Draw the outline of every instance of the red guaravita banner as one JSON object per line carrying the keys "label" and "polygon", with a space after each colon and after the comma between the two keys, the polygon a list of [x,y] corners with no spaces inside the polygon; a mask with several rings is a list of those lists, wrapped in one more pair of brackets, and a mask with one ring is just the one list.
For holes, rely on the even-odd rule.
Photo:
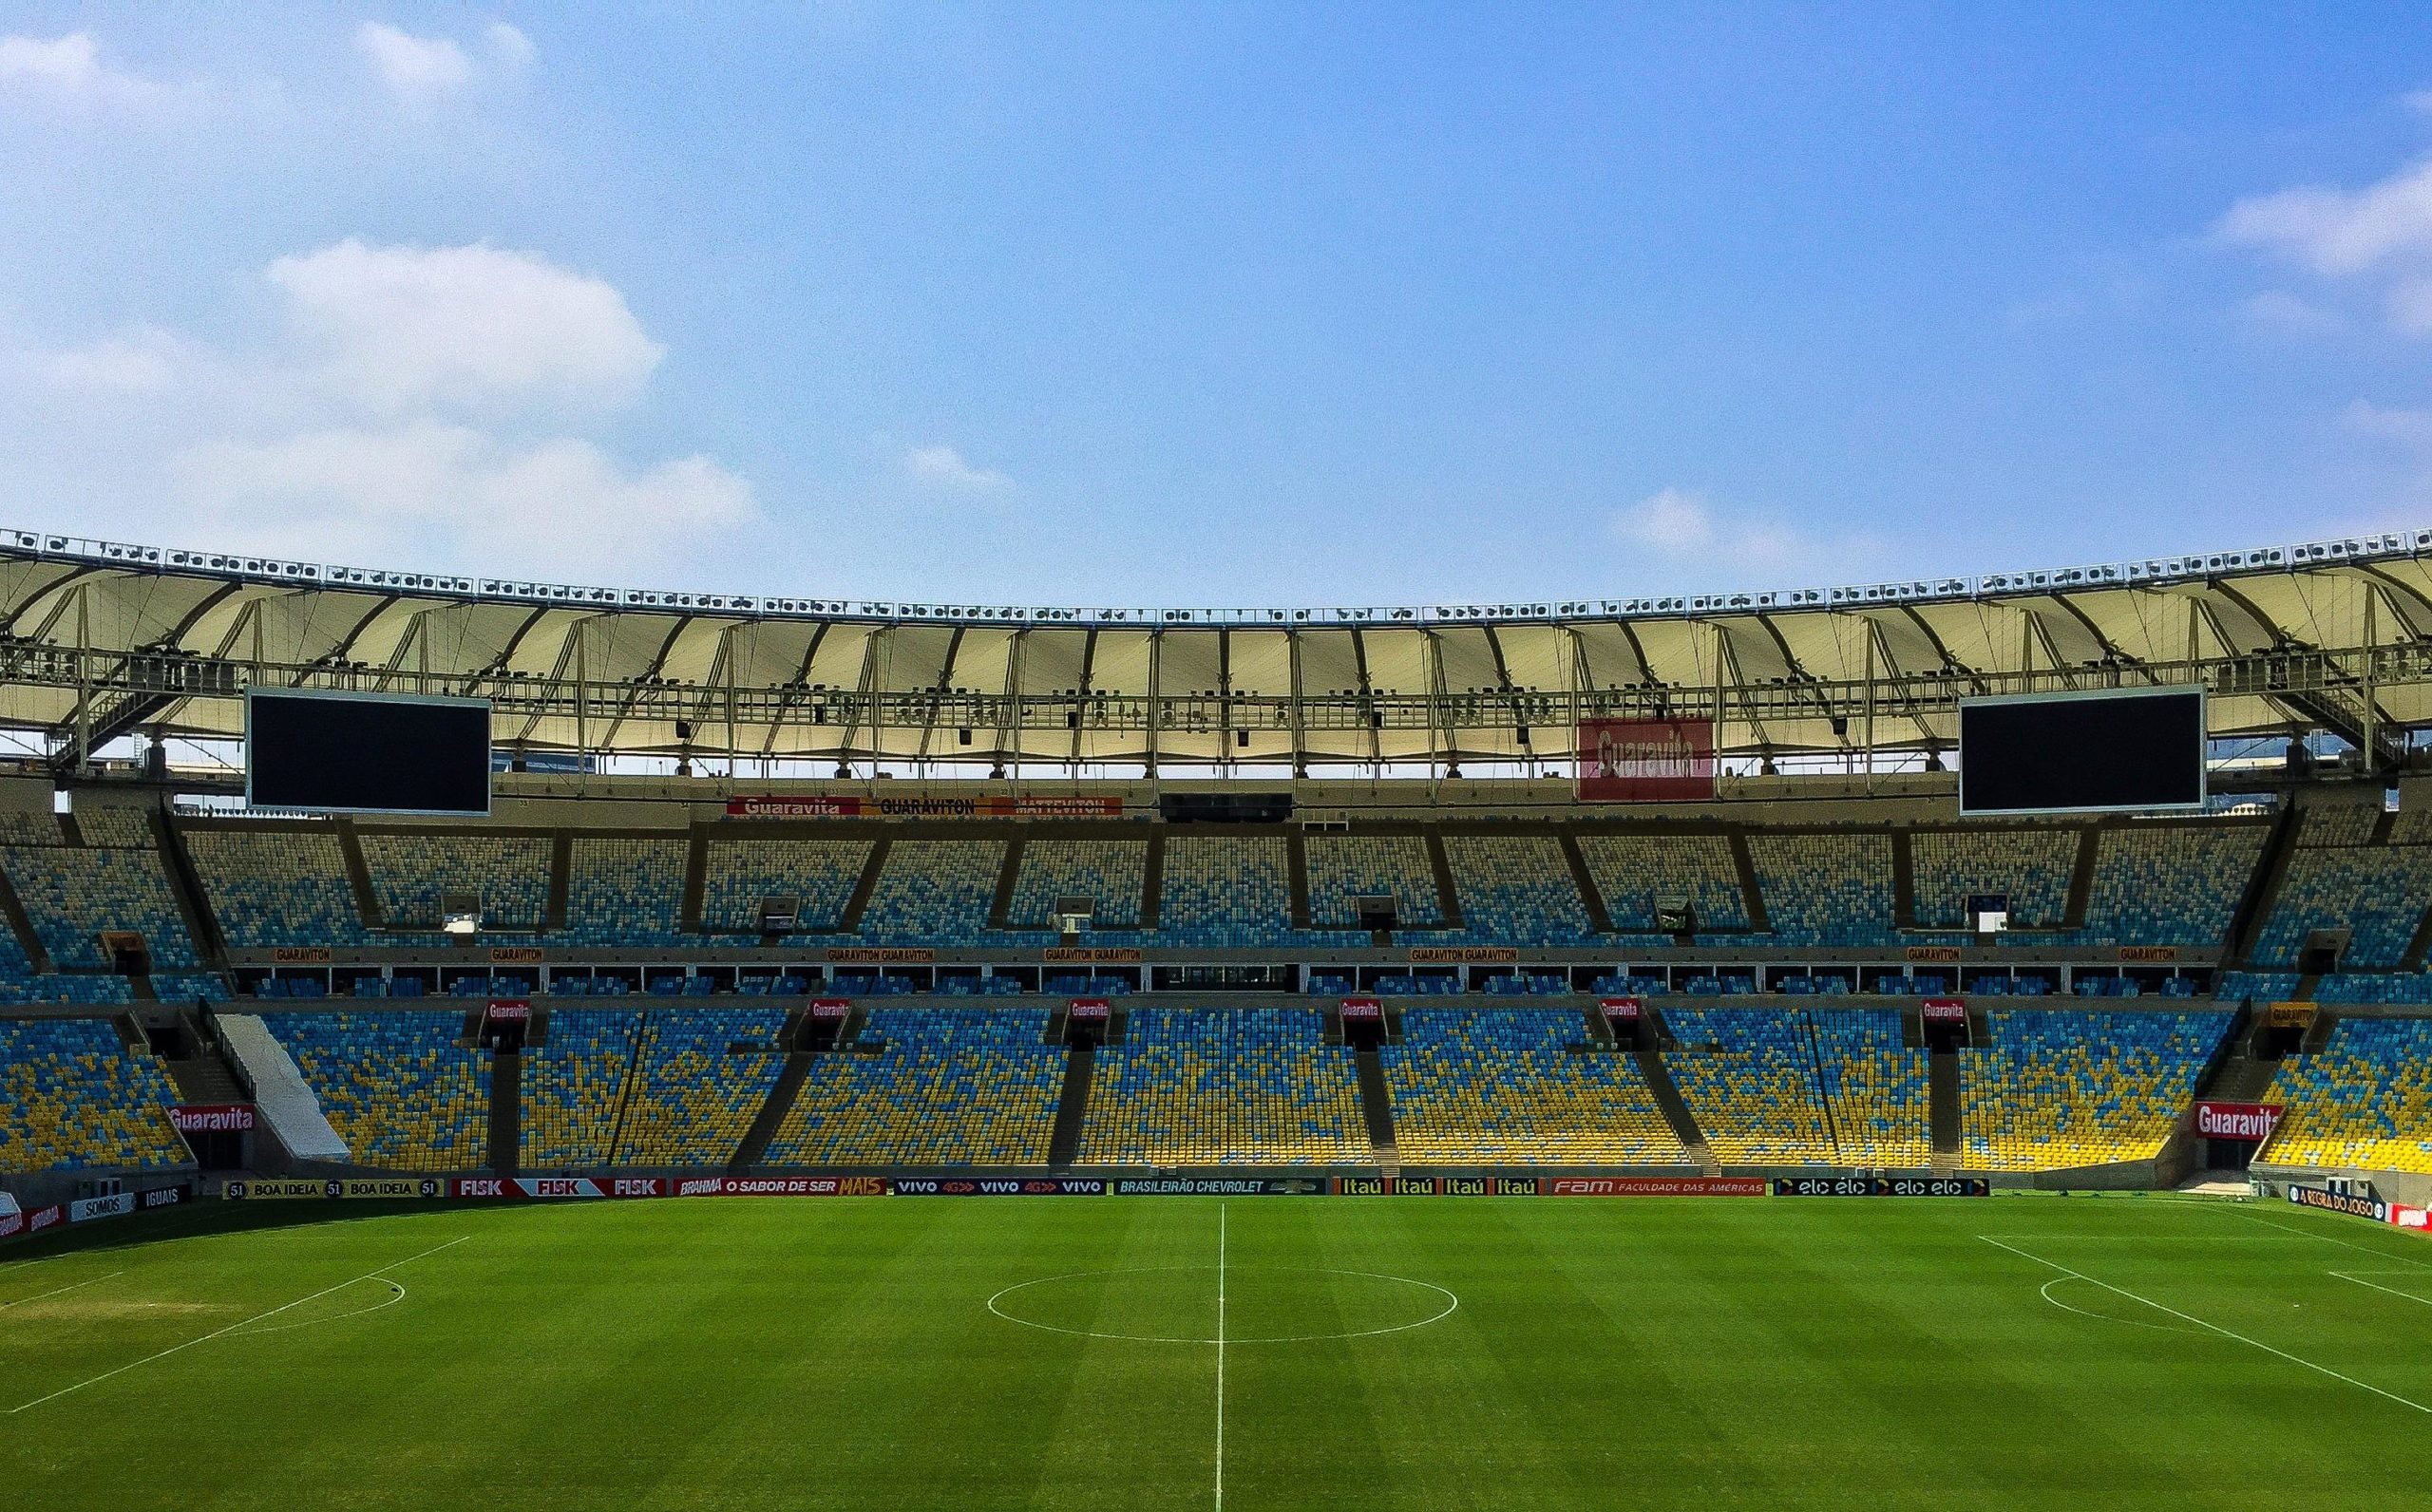
{"label": "red guaravita banner", "polygon": [[168,1114],[173,1127],[180,1133],[209,1133],[252,1132],[256,1126],[256,1109],[252,1104],[228,1104],[224,1105],[185,1105],[169,1107]]}
{"label": "red guaravita banner", "polygon": [[1927,998],[1921,1002],[1922,1019],[1926,1022],[1963,1022],[1967,1018],[1965,1000],[1953,998]]}
{"label": "red guaravita banner", "polygon": [[1106,998],[1074,998],[1070,1001],[1068,1012],[1069,1018],[1079,1021],[1105,1021],[1111,1018],[1112,1001]]}
{"label": "red guaravita banner", "polygon": [[1340,1011],[1342,1018],[1347,1021],[1379,1021],[1382,1015],[1381,1000],[1374,997],[1347,997],[1342,1000]]}
{"label": "red guaravita banner", "polygon": [[2259,1143],[2268,1141],[2281,1118],[2284,1106],[2204,1100],[2194,1103],[2194,1132],[2205,1138]]}
{"label": "red guaravita banner", "polygon": [[1712,721],[1682,719],[1602,719],[1582,721],[1578,727],[1577,800],[1591,803],[1683,802],[1710,801],[1716,797],[1716,730]]}
{"label": "red guaravita banner", "polygon": [[1600,1006],[1607,1020],[1629,1022],[1636,1022],[1641,1018],[1643,1011],[1643,999],[1636,995],[1600,998]]}
{"label": "red guaravita banner", "polygon": [[531,1006],[529,1000],[493,1000],[487,1001],[486,1015],[489,1020],[496,1022],[527,1022],[531,1015]]}

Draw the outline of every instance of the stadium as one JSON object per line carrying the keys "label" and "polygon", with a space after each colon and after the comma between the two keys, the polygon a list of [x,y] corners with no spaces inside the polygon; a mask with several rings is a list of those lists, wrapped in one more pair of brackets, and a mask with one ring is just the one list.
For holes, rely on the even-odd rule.
{"label": "stadium", "polygon": [[[656,1484],[676,1503],[978,1505],[1424,1505],[1438,1476],[1504,1505],[1596,1504],[1615,1473],[1659,1506],[1703,1497],[1716,1453],[1763,1449],[1732,1495],[1841,1505],[1884,1466],[1940,1504],[2076,1505],[2095,1484],[2145,1506],[2283,1496],[2287,1470],[2334,1444],[2419,1443],[2432,1390],[2421,1310],[2432,1304],[2432,531],[1982,577],[1722,597],[1220,613],[793,601],[416,575],[11,532],[0,539],[0,718],[49,752],[0,779],[0,877],[9,1467],[75,1505],[148,1506],[247,1496],[605,1505]],[[2106,1427],[2045,1479],[2020,1468],[2083,1427],[2093,1398]],[[248,1455],[206,1469],[184,1446],[234,1431]],[[2252,1452],[2193,1464],[2169,1446],[2232,1435]]]}

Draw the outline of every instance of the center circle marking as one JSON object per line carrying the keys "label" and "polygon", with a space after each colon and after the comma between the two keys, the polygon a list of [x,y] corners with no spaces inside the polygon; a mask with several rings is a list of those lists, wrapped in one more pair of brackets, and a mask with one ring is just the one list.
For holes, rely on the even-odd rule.
{"label": "center circle marking", "polygon": [[987,1298],[986,1311],[1005,1321],[1035,1330],[1077,1337],[1145,1343],[1231,1346],[1310,1342],[1374,1337],[1407,1332],[1438,1323],[1459,1309],[1460,1298],[1443,1286],[1395,1275],[1322,1267],[1238,1265],[1224,1268],[1226,1276],[1288,1274],[1342,1276],[1386,1282],[1434,1295],[1443,1304],[1428,1316],[1378,1329],[1277,1335],[1238,1335],[1227,1332],[1223,1338],[1133,1333],[1070,1328],[1019,1315],[1000,1304],[1034,1289],[1074,1280],[1163,1274],[1213,1274],[1220,1270],[1215,1264],[1093,1269],[1034,1278],[1005,1287]]}

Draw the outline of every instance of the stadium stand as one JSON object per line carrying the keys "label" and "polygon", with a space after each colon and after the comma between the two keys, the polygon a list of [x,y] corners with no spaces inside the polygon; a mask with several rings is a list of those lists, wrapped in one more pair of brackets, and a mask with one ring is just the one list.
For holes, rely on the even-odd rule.
{"label": "stadium stand", "polygon": [[902,841],[892,844],[860,921],[860,935],[866,939],[906,943],[973,945],[988,937],[988,921],[1006,854],[1002,840]]}
{"label": "stadium stand", "polygon": [[99,936],[105,931],[132,931],[142,935],[155,967],[176,969],[202,964],[147,833],[139,843],[104,846],[0,846],[0,862],[54,965],[101,968],[111,964],[103,954]]}
{"label": "stadium stand", "polygon": [[1931,1161],[1929,1070],[1927,1051],[1904,1047],[1900,1015],[1895,1010],[1818,1010],[1809,1015],[1815,1030],[1823,1087],[1841,1164],[1895,1168],[1926,1168]]}
{"label": "stadium stand", "polygon": [[1140,927],[1148,848],[1146,841],[1035,840],[1025,844],[1007,918],[1016,926],[1040,927],[1046,925],[1059,897],[1088,897],[1094,902],[1093,929],[1131,930]]}
{"label": "stadium stand", "polygon": [[1293,940],[1287,848],[1283,840],[1266,837],[1177,836],[1166,844],[1162,876],[1160,926],[1162,936],[1176,941],[1231,948],[1281,945]]}
{"label": "stadium stand", "polygon": [[1557,1010],[1414,1008],[1402,1013],[1403,1040],[1384,1047],[1381,1058],[1392,1098],[1399,1155],[1410,1163],[1681,1164],[1687,1154],[1630,1056],[1573,1054],[1568,1047],[1584,1033],[1578,1013]]}
{"label": "stadium stand", "polygon": [[222,934],[231,948],[271,948],[293,945],[366,944],[375,938],[363,925],[349,879],[342,847],[334,831],[298,826],[268,830],[188,829],[184,841]]}
{"label": "stadium stand", "polygon": [[182,1140],[170,1125],[165,1109],[180,1100],[156,1059],[125,1047],[106,1020],[85,1018],[34,1020],[0,1020],[0,1171],[32,1173],[62,1169],[139,1170],[175,1167],[192,1161]]}
{"label": "stadium stand", "polygon": [[880,1166],[1038,1165],[1046,1161],[1066,1055],[1062,1046],[1045,1043],[1045,1015],[1036,1009],[974,1007],[947,1009],[871,1009],[860,1035],[864,1049],[818,1055],[767,1152],[768,1164]]}
{"label": "stadium stand", "polygon": [[1808,1015],[1796,1011],[1671,1008],[1664,1017],[1678,1045],[1665,1052],[1665,1065],[1716,1158],[1727,1164],[1831,1164],[1836,1161]]}
{"label": "stadium stand", "polygon": [[392,833],[366,831],[358,836],[362,858],[385,917],[390,925],[436,926],[445,894],[471,894],[480,900],[484,929],[509,932],[540,929],[547,917],[551,841],[538,836],[488,836],[433,829]]}
{"label": "stadium stand", "polygon": [[464,1023],[461,1011],[385,1011],[267,1014],[261,1021],[289,1053],[333,1130],[346,1143],[354,1162],[408,1171],[446,1171],[478,1169],[487,1161],[488,1058],[486,1052],[458,1045]]}
{"label": "stadium stand", "polygon": [[680,922],[687,843],[681,839],[579,837],[573,841],[568,891],[566,938],[572,943],[585,945],[669,946],[684,942]]}
{"label": "stadium stand", "polygon": [[565,1008],[549,1014],[546,1043],[525,1051],[522,1079],[522,1163],[532,1168],[594,1167],[608,1164],[617,1145],[618,1126],[639,1053],[642,1014],[636,1011]]}
{"label": "stadium stand", "polygon": [[1882,832],[1759,834],[1749,839],[1749,852],[1776,939],[1782,944],[1807,946],[1877,946],[1892,942],[1892,858],[1890,838]]}
{"label": "stadium stand", "polygon": [[778,1043],[788,1013],[781,1009],[688,1007],[645,1014],[640,1053],[616,1150],[615,1163],[628,1165],[721,1166],[736,1154],[749,1128],[779,1079],[785,1059]]}
{"label": "stadium stand", "polygon": [[[2378,969],[2399,967],[2432,901],[2432,846],[2376,846],[2364,843],[2317,843],[2313,819],[2309,818],[2303,841],[2290,860],[2266,925],[2252,954],[2258,963],[2294,965],[2310,930],[2346,926],[2352,934],[2341,964],[2352,968]],[[2355,812],[2352,806],[2331,810],[2339,815]]]}
{"label": "stadium stand", "polygon": [[2114,1011],[1995,1008],[1988,1014],[1990,1043],[1960,1054],[1966,1162],[1973,1168],[2000,1170],[2057,1169],[2146,1160],[2156,1154],[2174,1127],[2230,1020],[2224,1010]]}
{"label": "stadium stand", "polygon": [[2171,823],[2105,826],[2099,832],[2097,857],[2083,929],[2045,937],[2043,943],[2168,945],[2201,947],[2219,944],[2226,936],[2238,901],[2260,861],[2269,826],[2257,823]]}
{"label": "stadium stand", "polygon": [[1396,900],[1402,928],[1432,926],[1443,921],[1437,881],[1423,839],[1407,836],[1353,836],[1311,835],[1304,843],[1309,917],[1314,928],[1348,927],[1357,925],[1356,898],[1367,896],[1390,896]]}
{"label": "stadium stand", "polygon": [[870,841],[735,840],[710,844],[706,853],[700,922],[706,932],[756,932],[761,901],[773,896],[797,898],[799,928],[808,931],[837,931],[874,846]]}
{"label": "stadium stand", "polygon": [[1361,1120],[1351,1052],[1323,1045],[1320,1015],[1300,1009],[1132,1009],[1123,1043],[1102,1050],[1078,1157],[1082,1164],[1349,1164],[1368,1162],[1371,1151]]}
{"label": "stadium stand", "polygon": [[1447,836],[1444,844],[1469,938],[1499,945],[1568,946],[1591,942],[1597,935],[1557,840],[1542,837]]}
{"label": "stadium stand", "polygon": [[1964,929],[1969,924],[1965,909],[1969,895],[1989,893],[2008,896],[2011,928],[2055,927],[2065,917],[2070,881],[2076,866],[2081,832],[2077,828],[1981,829],[1920,830],[1911,835],[1915,921],[1920,927]]}
{"label": "stadium stand", "polygon": [[1614,926],[1624,931],[1655,929],[1654,908],[1658,897],[1678,896],[1688,898],[1701,928],[1739,930],[1749,928],[1747,903],[1729,839],[1720,835],[1685,834],[1665,837],[1593,835],[1580,837],[1579,847]]}
{"label": "stadium stand", "polygon": [[2320,1167],[2432,1173],[2432,1018],[2350,1018],[2339,1020],[2323,1050],[2285,1061],[2272,1086],[2272,1098],[2285,1106],[2282,1122],[2258,1159],[2271,1162]]}

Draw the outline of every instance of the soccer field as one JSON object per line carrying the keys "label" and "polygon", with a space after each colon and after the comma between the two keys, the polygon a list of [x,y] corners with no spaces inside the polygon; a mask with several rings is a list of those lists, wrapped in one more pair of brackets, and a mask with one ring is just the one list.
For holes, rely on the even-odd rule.
{"label": "soccer field", "polygon": [[2337,1508],[2430,1504],[2422,1446],[2432,1441],[2432,1245],[2350,1220],[2274,1206],[2163,1200],[896,1199],[466,1207],[339,1216],[330,1208],[200,1207],[95,1231],[82,1247],[0,1263],[0,1479],[13,1505],[47,1508],[618,1507],[1486,1508],[1532,1507]]}

